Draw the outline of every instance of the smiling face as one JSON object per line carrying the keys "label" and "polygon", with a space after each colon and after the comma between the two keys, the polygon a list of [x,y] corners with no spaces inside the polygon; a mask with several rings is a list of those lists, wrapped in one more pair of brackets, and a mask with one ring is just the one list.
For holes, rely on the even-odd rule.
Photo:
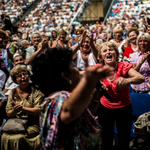
{"label": "smiling face", "polygon": [[137,33],[136,35],[135,31],[133,31],[129,33],[129,38],[131,43],[136,43],[137,37]]}
{"label": "smiling face", "polygon": [[146,37],[142,37],[138,40],[138,44],[140,49],[142,53],[146,53],[144,52],[148,51],[150,44],[147,39]]}
{"label": "smiling face", "polygon": [[83,52],[88,53],[89,52],[91,48],[90,45],[90,41],[89,37],[86,37],[84,43],[83,41],[82,48]]}
{"label": "smiling face", "polygon": [[110,47],[106,45],[104,45],[101,50],[101,54],[102,60],[103,60],[105,65],[108,64],[106,65],[111,65],[115,63],[116,63],[117,57],[117,56],[116,52],[113,47]]}
{"label": "smiling face", "polygon": [[38,46],[38,45],[41,41],[40,35],[38,34],[33,34],[32,38],[34,45],[34,46]]}
{"label": "smiling face", "polygon": [[61,41],[65,41],[66,40],[66,36],[65,33],[59,33],[59,40]]}

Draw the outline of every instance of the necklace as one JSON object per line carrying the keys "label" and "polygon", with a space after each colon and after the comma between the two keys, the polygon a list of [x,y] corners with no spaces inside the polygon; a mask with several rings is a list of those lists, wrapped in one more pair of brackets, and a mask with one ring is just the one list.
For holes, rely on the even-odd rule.
{"label": "necklace", "polygon": [[114,70],[114,72],[115,72],[112,79],[107,78],[110,83],[112,83],[114,80],[116,76],[116,73],[118,68],[118,64],[117,62]]}
{"label": "necklace", "polygon": [[123,40],[122,39],[118,41],[117,41],[115,37],[115,41],[118,43],[119,43]]}
{"label": "necklace", "polygon": [[90,53],[91,52],[87,53],[86,53],[82,51],[80,52],[85,56],[89,55]]}

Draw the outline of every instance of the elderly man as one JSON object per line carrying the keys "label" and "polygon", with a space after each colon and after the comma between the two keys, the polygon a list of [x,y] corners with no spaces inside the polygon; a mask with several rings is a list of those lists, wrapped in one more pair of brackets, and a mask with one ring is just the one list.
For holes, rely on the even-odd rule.
{"label": "elderly man", "polygon": [[[5,87],[3,91],[3,92],[7,97],[9,95],[10,91],[14,88],[18,86],[18,85],[13,82],[10,76],[9,77],[5,85]],[[24,64],[24,61],[22,56],[16,53],[15,55],[14,53],[14,61],[13,65],[15,66],[19,64]]]}
{"label": "elderly man", "polygon": [[42,40],[41,36],[39,32],[33,32],[32,37],[33,46],[30,46],[30,47],[26,49],[26,62],[28,65],[28,60],[32,54],[36,51],[37,51],[38,45],[41,41]]}

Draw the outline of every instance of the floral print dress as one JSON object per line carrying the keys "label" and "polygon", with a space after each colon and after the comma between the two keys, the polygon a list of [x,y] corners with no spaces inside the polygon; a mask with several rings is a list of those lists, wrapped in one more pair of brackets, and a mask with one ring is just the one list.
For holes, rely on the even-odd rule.
{"label": "floral print dress", "polygon": [[70,93],[65,91],[61,91],[49,97],[45,98],[45,99],[41,107],[40,124],[40,132],[41,146],[41,150],[101,150],[102,148],[102,133],[101,135],[102,130],[101,127],[95,119],[94,117],[88,109],[86,109],[82,115],[80,117],[73,121],[69,124],[63,124],[60,119],[60,115],[62,106],[64,101],[70,96]]}

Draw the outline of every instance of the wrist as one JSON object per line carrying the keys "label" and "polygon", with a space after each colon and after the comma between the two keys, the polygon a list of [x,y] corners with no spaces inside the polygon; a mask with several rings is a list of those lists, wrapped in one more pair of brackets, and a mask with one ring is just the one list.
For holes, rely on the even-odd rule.
{"label": "wrist", "polygon": [[128,78],[127,81],[127,82],[129,86],[132,82],[131,78]]}

